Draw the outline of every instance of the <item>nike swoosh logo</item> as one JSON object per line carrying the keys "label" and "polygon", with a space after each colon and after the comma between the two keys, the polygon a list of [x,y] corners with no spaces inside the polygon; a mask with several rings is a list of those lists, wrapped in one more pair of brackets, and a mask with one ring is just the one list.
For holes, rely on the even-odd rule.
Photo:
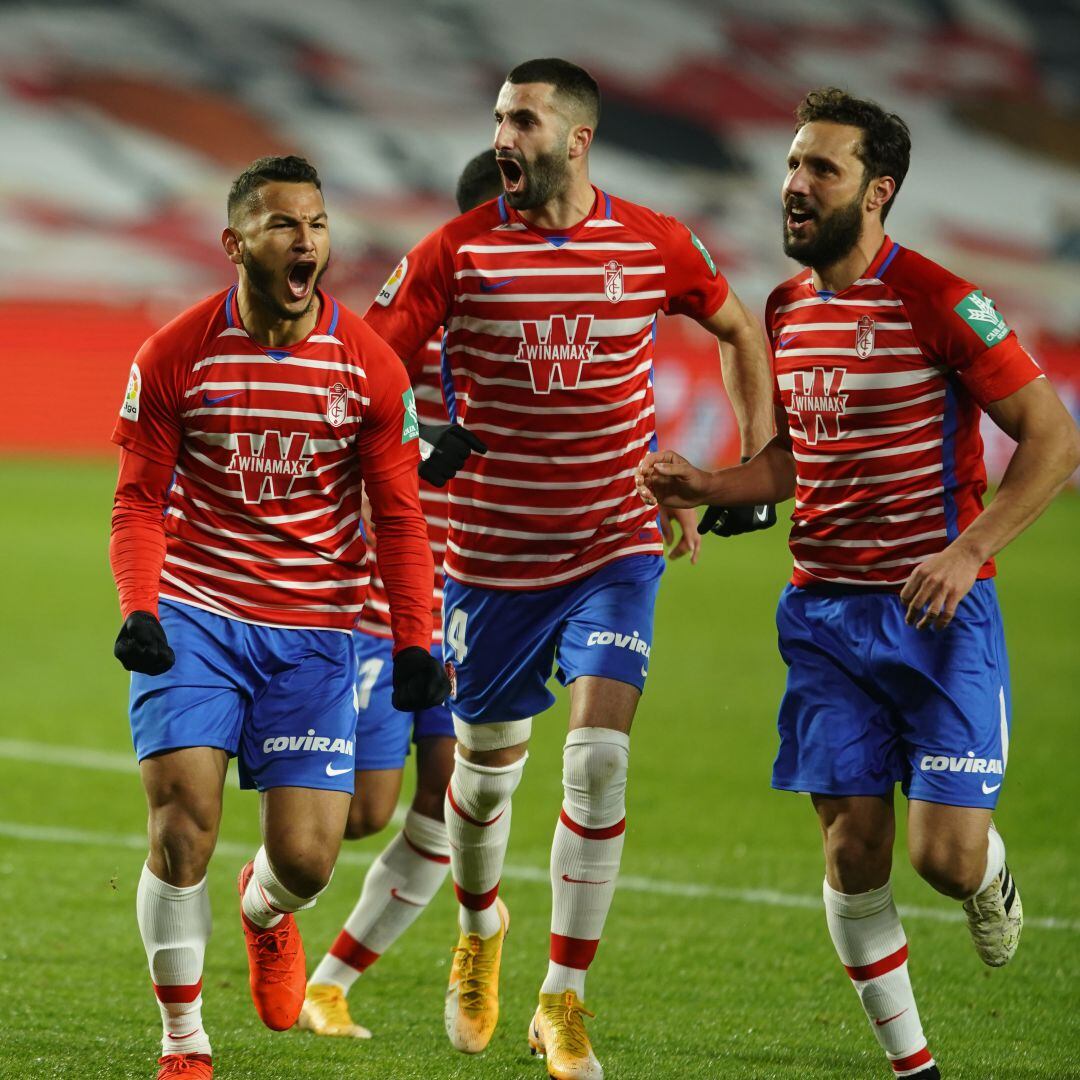
{"label": "nike swoosh logo", "polygon": [[516,277],[496,282],[492,282],[480,281],[480,287],[481,291],[490,292],[498,290],[515,281]]}
{"label": "nike swoosh logo", "polygon": [[799,336],[798,333],[779,338],[777,344],[779,348],[786,348],[789,343],[794,340],[795,337]]}
{"label": "nike swoosh logo", "polygon": [[1001,787],[1001,783],[996,784],[988,787],[984,780],[981,786],[984,794],[988,795],[993,793]]}
{"label": "nike swoosh logo", "polygon": [[399,894],[395,886],[390,890],[390,894],[394,899],[411,906],[415,906],[421,908],[425,907],[426,905],[411,900]]}
{"label": "nike swoosh logo", "polygon": [[218,397],[211,397],[206,393],[204,391],[203,400],[204,404],[210,406],[218,404],[242,393],[244,391],[237,391],[235,392]]}
{"label": "nike swoosh logo", "polygon": [[758,521],[763,523],[767,520],[768,514],[768,508],[765,504],[756,508],[755,515]]}
{"label": "nike swoosh logo", "polygon": [[640,673],[642,678],[646,678],[648,675],[648,671],[647,667],[643,665],[641,668]]}
{"label": "nike swoosh logo", "polygon": [[189,1032],[180,1034],[167,1033],[167,1037],[174,1040],[186,1039],[198,1033],[201,1029],[197,1028]]}
{"label": "nike swoosh logo", "polygon": [[576,884],[603,885],[609,883],[611,879],[607,879],[602,881],[597,881],[581,879],[574,879],[565,874],[562,875],[562,880],[568,883]]}
{"label": "nike swoosh logo", "polygon": [[326,766],[326,775],[332,777],[344,774],[354,770],[352,766],[348,766],[339,769],[333,767],[332,763],[328,763]]}
{"label": "nike swoosh logo", "polygon": [[886,1019],[875,1019],[874,1021],[875,1025],[879,1027],[884,1026],[890,1023],[906,1013],[909,1009],[905,1009],[900,1012]]}

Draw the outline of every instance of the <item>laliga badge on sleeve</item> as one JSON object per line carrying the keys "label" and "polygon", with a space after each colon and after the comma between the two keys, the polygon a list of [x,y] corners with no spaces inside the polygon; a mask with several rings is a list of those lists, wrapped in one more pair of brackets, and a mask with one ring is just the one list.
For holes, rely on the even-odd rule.
{"label": "laliga badge on sleeve", "polygon": [[139,420],[139,406],[142,382],[141,373],[137,363],[133,362],[131,368],[125,396],[119,414],[123,418],[135,422]]}
{"label": "laliga badge on sleeve", "polygon": [[407,274],[408,270],[408,257],[404,257],[387,280],[380,290],[375,299],[378,304],[385,307],[391,303]]}

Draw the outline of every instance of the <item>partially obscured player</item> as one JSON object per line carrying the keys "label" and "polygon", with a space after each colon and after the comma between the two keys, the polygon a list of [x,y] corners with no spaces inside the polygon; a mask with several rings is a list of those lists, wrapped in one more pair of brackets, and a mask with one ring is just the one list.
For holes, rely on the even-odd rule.
{"label": "partially obscured player", "polygon": [[122,447],[110,553],[124,620],[114,651],[131,675],[131,730],[149,806],[150,852],[137,889],[137,915],[164,1027],[158,1078],[212,1076],[211,1047],[201,1018],[203,957],[211,928],[205,871],[217,838],[228,758],[237,756],[242,787],[260,791],[263,845],[240,873],[241,915],[248,951],[252,997],[262,1020],[274,1030],[292,1026],[302,1006],[305,981],[303,946],[292,913],[311,906],[329,881],[347,818],[354,780],[355,660],[352,632],[368,583],[358,519],[365,485],[385,551],[379,563],[390,599],[396,706],[414,711],[436,705],[449,689],[442,667],[430,656],[432,562],[418,496],[418,431],[412,392],[399,360],[368,326],[317,287],[330,255],[328,223],[317,171],[301,158],[259,158],[232,183],[222,246],[238,273],[238,284],[193,306],[146,341],[135,359],[113,439]]}
{"label": "partially obscured player", "polygon": [[[833,88],[811,92],[800,105],[782,193],[785,252],[809,268],[778,287],[768,300],[766,320],[775,351],[779,435],[747,466],[705,473],[671,452],[647,455],[638,476],[642,494],[672,506],[762,503],[796,497],[790,544],[796,567],[777,610],[781,652],[790,672],[779,720],[781,742],[772,786],[811,794],[825,840],[825,910],[832,939],[895,1075],[927,1080],[940,1076],[921,1026],[908,972],[908,946],[890,887],[896,782],[908,797],[908,849],[914,867],[935,889],[962,902],[976,950],[990,967],[1007,964],[1017,948],[1023,917],[1020,897],[991,818],[1006,774],[1011,718],[1008,664],[995,590],[993,557],[1040,514],[1080,462],[1080,436],[1059,399],[988,296],[969,282],[887,238],[882,225],[908,169],[910,137],[902,119]],[[996,496],[985,511],[980,409],[1018,443]]]}
{"label": "partially obscured player", "polygon": [[365,317],[401,356],[413,356],[437,327],[445,325],[444,381],[450,417],[483,438],[490,450],[451,482],[444,605],[444,654],[456,669],[457,688],[451,702],[459,745],[445,813],[461,927],[444,1012],[453,1046],[470,1054],[485,1049],[498,1019],[498,968],[509,915],[498,894],[511,817],[511,798],[524,769],[533,716],[555,700],[546,685],[555,664],[559,681],[570,686],[570,730],[563,753],[564,797],[550,857],[553,898],[549,964],[528,1038],[554,1077],[597,1078],[603,1075],[583,1025],[585,977],[596,951],[615,888],[623,845],[630,726],[649,670],[654,600],[664,559],[656,512],[644,507],[634,491],[634,468],[654,438],[652,373],[654,320],[659,313],[689,315],[732,347],[722,364],[746,453],[758,450],[773,433],[767,353],[760,331],[696,237],[676,220],[618,199],[591,185],[587,160],[599,117],[599,88],[585,70],[558,59],[524,63],[510,73],[497,98],[494,147],[503,174],[504,196],[437,229],[402,260]]}
{"label": "partially obscured player", "polygon": [[[310,978],[299,1026],[323,1035],[367,1037],[370,1033],[352,1020],[345,996],[360,975],[417,919],[439,889],[449,870],[449,847],[444,820],[444,801],[454,764],[455,731],[449,708],[443,703],[419,712],[400,712],[392,706],[391,663],[392,637],[388,599],[378,569],[377,536],[368,534],[371,579],[366,604],[356,633],[358,714],[356,737],[356,783],[345,836],[356,840],[381,831],[390,820],[398,800],[410,739],[416,744],[417,787],[402,830],[379,855],[365,877],[361,895],[339,935]],[[436,567],[432,602],[433,634],[430,651],[441,660],[443,579],[441,569],[446,548],[448,505],[446,489],[423,481],[419,490]],[[430,339],[411,368],[419,422],[424,432],[448,423],[441,381],[442,332]],[[503,186],[493,150],[487,150],[469,161],[457,183],[457,205],[463,213],[500,195]]]}

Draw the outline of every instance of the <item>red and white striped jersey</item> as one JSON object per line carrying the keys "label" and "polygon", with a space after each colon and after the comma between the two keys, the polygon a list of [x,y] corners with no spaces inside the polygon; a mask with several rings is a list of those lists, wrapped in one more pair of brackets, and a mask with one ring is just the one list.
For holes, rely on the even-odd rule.
{"label": "red and white striped jersey", "polygon": [[[981,513],[986,480],[979,429],[980,409],[1012,393],[1042,374],[989,298],[970,283],[887,239],[863,276],[838,294],[816,292],[809,269],[779,286],[768,299],[765,318],[773,348],[777,401],[786,411],[796,464],[796,499],[790,543],[794,558],[794,585],[827,583],[901,587],[917,564],[945,547]],[[981,578],[995,574],[992,559],[980,570]]]}
{"label": "red and white striped jersey", "polygon": [[[165,515],[166,551],[159,596],[234,618],[264,625],[350,630],[361,610],[369,577],[360,525],[362,482],[384,484],[416,509],[416,530],[422,531],[414,477],[419,462],[416,417],[406,371],[391,349],[358,317],[321,292],[322,310],[316,327],[304,341],[279,351],[258,345],[242,327],[233,288],[194,305],[146,341],[135,360],[113,439],[121,447],[176,470]],[[425,645],[429,630],[426,603],[410,632]]]}
{"label": "red and white striped jersey", "polygon": [[636,494],[632,472],[655,438],[652,380],[654,320],[660,312],[707,319],[724,304],[729,287],[698,239],[678,221],[597,191],[591,214],[571,229],[560,232],[533,227],[499,198],[456,218],[424,239],[400,263],[364,317],[401,356],[413,356],[436,327],[445,325],[449,380],[446,402],[451,418],[466,425],[488,444],[488,454],[473,457],[451,483],[445,573],[466,584],[505,589],[545,588],[573,581],[620,557],[663,551],[655,513]]}
{"label": "red and white striped jersey", "polygon": [[[432,597],[433,644],[442,644],[442,631],[443,560],[446,549],[448,504],[447,488],[438,488],[420,479],[420,498],[432,551],[435,569],[435,578]],[[448,418],[441,387],[442,331],[429,340],[410,368],[419,422],[426,424],[447,424]],[[371,549],[368,559],[371,579],[363,612],[356,626],[360,631],[384,638],[391,637],[389,603],[379,569],[377,549]]]}

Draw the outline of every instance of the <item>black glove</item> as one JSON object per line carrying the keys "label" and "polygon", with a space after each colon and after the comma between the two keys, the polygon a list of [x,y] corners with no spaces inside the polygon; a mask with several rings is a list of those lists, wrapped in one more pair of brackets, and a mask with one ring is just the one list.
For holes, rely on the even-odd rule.
{"label": "black glove", "polygon": [[161,675],[175,664],[175,654],[169,645],[163,626],[153,614],[143,611],[134,611],[127,617],[115,641],[114,654],[126,670],[139,672],[151,676]]}
{"label": "black glove", "polygon": [[[698,524],[698,533],[704,535],[710,532],[721,537],[728,537],[769,528],[776,524],[777,518],[775,505],[768,504],[753,506],[727,507],[709,505]],[[744,456],[740,460],[740,464],[744,464],[750,459]]]}
{"label": "black glove", "polygon": [[437,706],[449,696],[450,684],[443,665],[426,650],[417,646],[410,646],[403,649],[393,657],[393,683],[392,704],[394,709],[404,712],[412,712]]}
{"label": "black glove", "polygon": [[420,438],[432,446],[431,454],[419,465],[419,476],[436,487],[443,487],[463,466],[471,453],[486,454],[487,446],[474,434],[459,424],[443,425],[419,424]]}

